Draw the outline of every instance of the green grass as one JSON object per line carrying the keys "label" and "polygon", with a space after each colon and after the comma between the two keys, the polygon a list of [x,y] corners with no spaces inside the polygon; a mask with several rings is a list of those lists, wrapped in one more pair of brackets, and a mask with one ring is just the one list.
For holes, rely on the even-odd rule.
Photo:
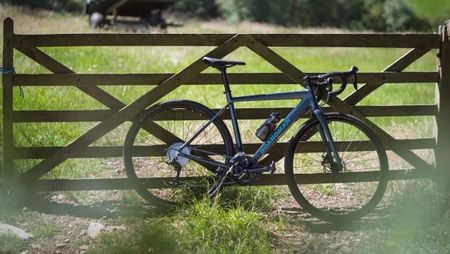
{"label": "green grass", "polygon": [[255,211],[247,210],[242,207],[223,207],[218,200],[214,201],[203,199],[181,209],[177,213],[159,218],[153,218],[142,224],[129,224],[127,231],[118,231],[102,234],[99,240],[94,241],[88,253],[212,253],[271,253],[270,244],[273,240],[265,227],[266,222],[263,216]]}
{"label": "green grass", "polygon": [[53,238],[56,234],[58,231],[57,227],[58,225],[56,223],[52,222],[37,222],[33,227],[32,234],[37,237],[48,238]]}
{"label": "green grass", "polygon": [[271,253],[272,249],[270,244],[276,240],[268,230],[268,225],[280,226],[284,224],[278,220],[268,220],[267,214],[272,210],[275,200],[280,197],[281,192],[270,187],[230,187],[224,189],[222,193],[213,200],[205,197],[196,199],[180,207],[174,212],[163,212],[160,216],[156,215],[150,218],[138,217],[132,213],[128,214],[121,218],[119,223],[127,225],[127,232],[117,231],[102,234],[99,240],[94,241],[88,253],[218,253]]}
{"label": "green grass", "polygon": [[211,203],[203,201],[180,212],[178,217],[183,219],[181,226],[179,224],[179,230],[189,236],[188,244],[184,243],[188,249],[191,249],[193,253],[269,253],[270,249],[269,243],[270,239],[268,234],[265,230],[261,215],[254,212],[244,210],[239,207],[228,209],[224,209],[216,203]]}
{"label": "green grass", "polygon": [[23,250],[24,246],[23,240],[13,235],[5,234],[0,234],[0,253],[9,254],[14,254],[19,253]]}

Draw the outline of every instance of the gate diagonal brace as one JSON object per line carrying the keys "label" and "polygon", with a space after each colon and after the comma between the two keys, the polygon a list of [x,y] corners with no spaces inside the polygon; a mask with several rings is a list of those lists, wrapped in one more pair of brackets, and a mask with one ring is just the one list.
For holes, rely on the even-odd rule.
{"label": "gate diagonal brace", "polygon": [[[398,59],[390,65],[385,68],[382,72],[400,72],[404,70],[404,69],[430,51],[430,49],[420,48],[416,48],[411,50]],[[373,92],[384,84],[383,82],[368,82],[368,83],[361,85],[358,90],[354,91],[345,98],[344,101],[351,105],[355,105],[361,101]]]}
{"label": "gate diagonal brace", "polygon": [[[35,47],[31,48],[26,48],[18,47],[17,49],[22,53],[50,71],[54,73],[62,74],[75,73],[74,71],[69,68]],[[123,108],[127,105],[97,86],[75,86],[79,89],[85,93],[98,101],[107,107],[118,110]],[[165,130],[156,124],[149,121],[142,128],[164,142],[169,144],[176,142],[180,139],[169,132]]]}
{"label": "gate diagonal brace", "polygon": [[[104,121],[95,126],[70,144],[50,156],[36,165],[31,169],[20,176],[19,179],[26,182],[33,182],[46,173],[75,154],[81,153],[84,148],[124,122],[131,119],[141,112],[150,105],[192,78],[207,68],[208,66],[201,61],[201,57],[193,63],[181,71],[167,79],[158,86],[140,97],[135,101],[122,109]],[[225,42],[206,54],[206,56],[218,58],[222,58],[241,46],[240,35],[234,35]]]}
{"label": "gate diagonal brace", "polygon": [[[396,145],[394,138],[379,127],[369,120],[360,112],[347,103],[336,97],[328,103],[332,107],[341,112],[350,114],[355,116],[367,124],[373,129],[384,144],[393,147],[393,151],[395,152],[413,166],[418,169],[422,169],[426,170],[434,167],[423,160],[411,151],[403,147]],[[251,35],[246,35],[245,40],[246,41],[245,46],[246,46],[289,77],[290,78],[297,83],[304,85],[303,81],[304,73],[297,68]]]}

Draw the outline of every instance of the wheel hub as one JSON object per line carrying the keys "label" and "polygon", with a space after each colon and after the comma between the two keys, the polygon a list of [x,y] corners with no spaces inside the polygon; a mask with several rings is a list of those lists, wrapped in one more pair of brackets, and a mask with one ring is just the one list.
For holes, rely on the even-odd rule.
{"label": "wheel hub", "polygon": [[181,155],[183,154],[187,155],[191,155],[191,150],[190,148],[186,146],[180,151],[181,146],[182,148],[183,143],[173,143],[168,149],[166,153],[167,160],[172,163],[175,162],[181,166],[182,167],[186,165],[188,163],[189,159]]}

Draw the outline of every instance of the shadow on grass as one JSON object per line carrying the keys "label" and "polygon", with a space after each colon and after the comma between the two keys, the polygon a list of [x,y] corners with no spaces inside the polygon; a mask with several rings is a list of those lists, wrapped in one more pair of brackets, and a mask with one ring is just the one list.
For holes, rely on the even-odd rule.
{"label": "shadow on grass", "polygon": [[97,202],[93,204],[85,205],[66,203],[59,203],[48,200],[36,194],[33,194],[24,201],[23,205],[32,210],[43,213],[57,215],[67,215],[71,216],[98,219],[106,216],[110,218],[127,217],[141,218],[146,217],[155,217],[172,214],[176,211],[176,207],[170,206],[158,206],[146,205],[126,204],[120,201],[107,201]]}
{"label": "shadow on grass", "polygon": [[340,223],[332,223],[320,220],[312,216],[302,209],[300,208],[286,208],[282,209],[283,213],[287,216],[291,225],[301,226],[311,232],[316,233],[328,233],[332,231],[357,231],[362,229],[366,229],[377,228],[382,224],[389,222],[389,214],[390,208],[386,206],[386,207],[377,208],[368,215],[360,219],[355,220],[350,222]]}

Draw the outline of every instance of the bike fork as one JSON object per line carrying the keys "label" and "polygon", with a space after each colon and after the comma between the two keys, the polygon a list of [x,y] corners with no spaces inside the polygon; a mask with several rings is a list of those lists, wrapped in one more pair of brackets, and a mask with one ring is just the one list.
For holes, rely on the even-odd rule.
{"label": "bike fork", "polygon": [[[330,163],[334,164],[338,166],[337,170],[340,171],[343,167],[343,163],[337,151],[334,141],[332,137],[323,112],[319,109],[314,109],[314,113],[319,121],[320,125],[319,128],[319,132],[323,141],[325,144],[326,149],[327,157],[331,159]],[[332,169],[334,172],[333,166],[332,164]]]}

